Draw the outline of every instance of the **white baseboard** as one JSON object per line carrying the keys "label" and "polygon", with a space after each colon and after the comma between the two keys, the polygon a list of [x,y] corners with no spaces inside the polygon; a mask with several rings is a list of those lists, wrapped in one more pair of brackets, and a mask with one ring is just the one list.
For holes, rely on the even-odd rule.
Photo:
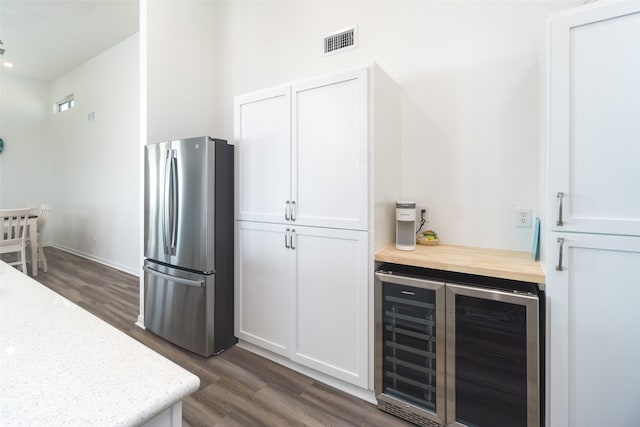
{"label": "white baseboard", "polygon": [[286,367],[344,392],[373,404],[377,405],[374,391],[366,389],[356,386],[301,365],[289,359],[261,348],[240,339],[236,345],[242,348]]}
{"label": "white baseboard", "polygon": [[140,315],[139,315],[137,320],[135,323],[135,325],[141,328],[146,330],[146,328],[144,324],[144,316]]}
{"label": "white baseboard", "polygon": [[80,251],[55,243],[46,243],[42,245],[45,247],[50,246],[73,254],[82,257],[116,269],[135,276],[140,278],[140,271],[132,269],[128,266],[116,263],[110,260],[98,257],[97,256]]}

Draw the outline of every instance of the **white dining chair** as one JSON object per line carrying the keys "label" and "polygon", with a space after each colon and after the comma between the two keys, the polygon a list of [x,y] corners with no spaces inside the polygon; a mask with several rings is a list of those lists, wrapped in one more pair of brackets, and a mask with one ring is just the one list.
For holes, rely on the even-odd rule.
{"label": "white dining chair", "polygon": [[20,266],[23,273],[27,274],[26,263],[26,245],[27,221],[30,214],[30,209],[5,209],[0,211],[0,254],[15,253],[17,257],[16,261],[6,260],[7,264],[14,266]]}
{"label": "white dining chair", "polygon": [[[39,209],[35,208],[30,209],[32,214],[38,215],[37,222],[37,233],[36,237],[37,247],[37,259],[30,262],[37,262],[42,264],[43,272],[47,272],[47,261],[43,251],[42,242],[43,242],[42,238],[50,208],[49,206],[42,204]],[[31,240],[27,239],[27,246],[30,246],[30,241]]]}

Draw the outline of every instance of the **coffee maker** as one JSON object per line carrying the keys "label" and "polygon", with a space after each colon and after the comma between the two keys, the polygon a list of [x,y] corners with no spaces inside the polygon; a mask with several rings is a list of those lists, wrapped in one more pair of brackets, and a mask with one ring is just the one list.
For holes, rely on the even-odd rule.
{"label": "coffee maker", "polygon": [[396,248],[400,250],[404,250],[408,251],[415,250],[416,242],[416,202],[402,201],[398,201],[396,204]]}

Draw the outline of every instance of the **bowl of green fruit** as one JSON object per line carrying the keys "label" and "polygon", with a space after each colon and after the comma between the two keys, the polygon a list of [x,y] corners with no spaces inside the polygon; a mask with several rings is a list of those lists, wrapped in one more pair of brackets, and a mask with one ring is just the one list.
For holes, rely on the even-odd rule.
{"label": "bowl of green fruit", "polygon": [[421,233],[417,236],[416,241],[418,244],[430,246],[434,246],[439,244],[439,240],[437,236],[437,233],[433,230],[428,230]]}

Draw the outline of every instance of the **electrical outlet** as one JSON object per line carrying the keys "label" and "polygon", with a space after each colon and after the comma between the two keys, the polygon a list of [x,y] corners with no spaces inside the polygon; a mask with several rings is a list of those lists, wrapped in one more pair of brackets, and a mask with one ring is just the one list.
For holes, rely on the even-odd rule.
{"label": "electrical outlet", "polygon": [[532,225],[532,208],[515,208],[515,227],[530,228]]}
{"label": "electrical outlet", "polygon": [[431,212],[431,206],[426,204],[418,204],[417,206],[416,219],[419,225],[421,221],[423,219],[424,219],[426,224],[430,222]]}

